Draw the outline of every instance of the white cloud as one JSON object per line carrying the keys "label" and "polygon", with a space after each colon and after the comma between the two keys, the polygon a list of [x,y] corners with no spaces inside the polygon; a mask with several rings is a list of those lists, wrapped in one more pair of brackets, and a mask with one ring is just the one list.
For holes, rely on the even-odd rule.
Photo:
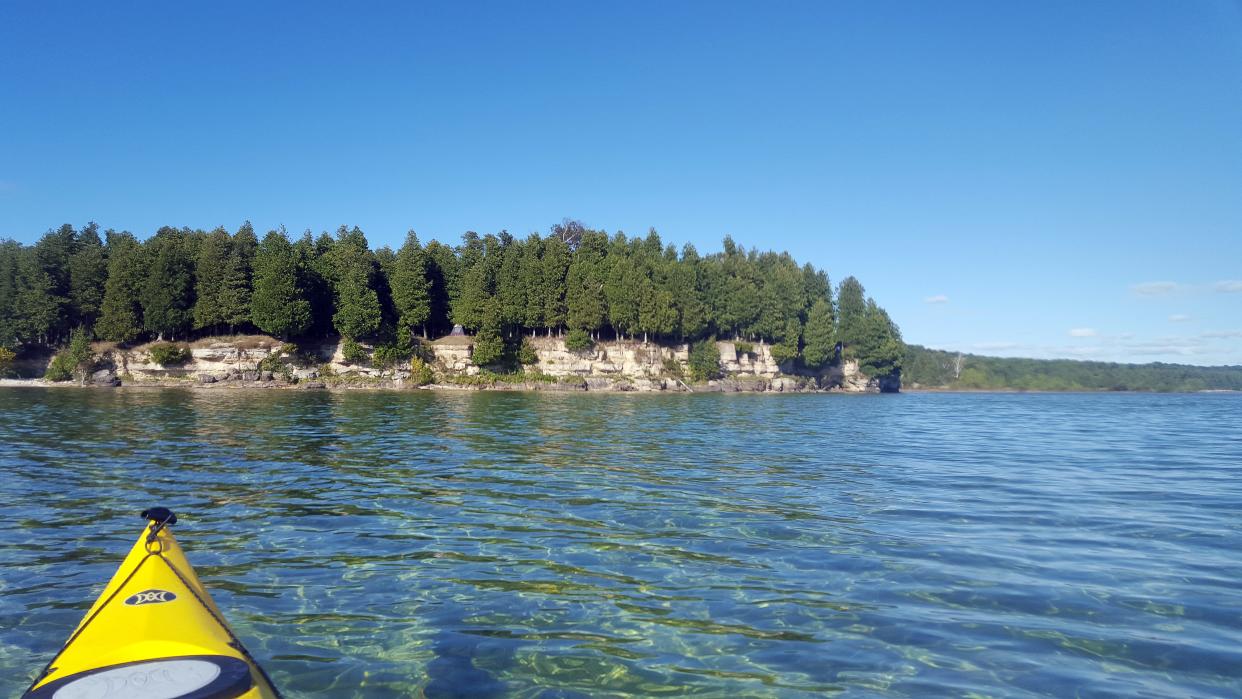
{"label": "white cloud", "polygon": [[1242,293],[1242,281],[1238,280],[1227,280],[1223,281],[1219,281],[1213,285],[1213,290],[1219,293]]}
{"label": "white cloud", "polygon": [[1192,316],[1185,314],[1175,314],[1168,316],[1169,322],[1184,322],[1190,320]]}
{"label": "white cloud", "polygon": [[1242,330],[1228,330],[1224,331],[1212,331],[1201,333],[1199,337],[1213,339],[1223,339],[1242,338]]}
{"label": "white cloud", "polygon": [[1157,281],[1135,284],[1130,287],[1132,292],[1137,295],[1144,296],[1151,296],[1166,295],[1178,290],[1180,286],[1178,283],[1167,281]]}
{"label": "white cloud", "polygon": [[925,303],[930,304],[941,304],[948,303],[949,299],[947,295],[940,294],[927,297],[924,300]]}
{"label": "white cloud", "polygon": [[1096,330],[1092,328],[1074,328],[1069,331],[1069,335],[1072,337],[1095,337],[1097,334]]}

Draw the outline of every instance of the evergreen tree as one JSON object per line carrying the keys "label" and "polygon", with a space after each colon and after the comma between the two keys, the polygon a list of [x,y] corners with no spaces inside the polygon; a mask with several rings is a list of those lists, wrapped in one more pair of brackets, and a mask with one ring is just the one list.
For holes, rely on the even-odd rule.
{"label": "evergreen tree", "polygon": [[195,269],[196,287],[196,300],[193,309],[193,325],[196,330],[207,329],[218,329],[225,325],[224,311],[221,301],[226,275],[230,272],[228,263],[231,252],[232,242],[227,230],[218,228],[207,236],[199,248]]}
{"label": "evergreen tree", "polygon": [[415,233],[411,229],[395,258],[390,278],[393,299],[399,319],[399,324],[411,332],[416,328],[420,328],[423,338],[427,338],[427,323],[431,315],[431,288],[426,257]]}
{"label": "evergreen tree", "polygon": [[262,331],[283,339],[299,336],[311,327],[312,319],[310,303],[303,295],[299,285],[299,264],[297,252],[282,231],[269,231],[257,249],[254,261],[254,286],[251,311],[252,322]]}
{"label": "evergreen tree", "polygon": [[101,310],[107,277],[107,256],[95,222],[91,222],[78,233],[76,247],[69,261],[69,298],[72,310],[73,322],[89,329],[94,327],[98,321]]}
{"label": "evergreen tree", "polygon": [[805,363],[812,368],[820,368],[829,363],[835,356],[836,338],[832,320],[831,309],[827,301],[821,298],[815,301],[810,309],[804,331],[804,347],[802,351]]}
{"label": "evergreen tree", "polygon": [[572,329],[579,329],[594,334],[606,323],[606,307],[602,292],[605,283],[604,260],[606,237],[601,233],[589,231],[581,236],[578,249],[573,256],[566,278],[566,291],[567,325]]}
{"label": "evergreen tree", "polygon": [[882,377],[900,374],[902,359],[905,350],[899,330],[884,310],[878,307],[873,299],[867,299],[863,320],[855,347],[855,355],[863,372],[871,376]]}
{"label": "evergreen tree", "polygon": [[250,315],[252,300],[254,258],[258,244],[252,227],[247,220],[239,229],[232,239],[226,267],[218,297],[221,323],[228,327],[230,333],[235,332],[237,328],[251,325]]}
{"label": "evergreen tree", "polygon": [[801,351],[800,345],[802,329],[801,321],[796,317],[792,317],[786,320],[786,326],[779,341],[773,344],[771,348],[772,355],[778,362],[783,363],[796,359]]}
{"label": "evergreen tree", "polygon": [[503,244],[500,252],[501,262],[496,278],[496,295],[500,305],[502,323],[506,328],[521,327],[525,317],[526,290],[523,286],[524,279],[520,273],[525,244],[516,241]]}
{"label": "evergreen tree", "polygon": [[627,247],[623,236],[618,235],[611,246],[605,261],[607,276],[603,284],[603,295],[607,305],[608,321],[620,337],[640,330],[639,317],[639,308],[644,292],[649,285],[641,276],[634,252]]}
{"label": "evergreen tree", "polygon": [[355,226],[351,231],[342,226],[338,232],[338,238],[332,252],[334,272],[335,309],[333,324],[339,334],[346,338],[358,339],[374,335],[380,328],[382,317],[380,300],[374,282],[376,262],[369,249],[364,233]]}
{"label": "evergreen tree", "polygon": [[542,273],[539,293],[543,306],[543,323],[550,336],[552,330],[561,328],[566,324],[567,312],[565,301],[566,293],[566,280],[571,261],[571,255],[569,247],[560,237],[553,235],[544,240],[544,253],[541,261]]}
{"label": "evergreen tree", "polygon": [[544,326],[545,316],[543,289],[543,266],[541,258],[544,246],[539,234],[532,233],[522,245],[522,252],[519,267],[520,285],[523,293],[521,318],[518,324],[532,331]]}
{"label": "evergreen tree", "polygon": [[501,305],[498,299],[493,298],[486,302],[479,330],[474,339],[474,344],[471,359],[478,367],[496,363],[501,359],[504,353],[504,341],[501,335],[502,325]]}
{"label": "evergreen tree", "polygon": [[452,325],[452,307],[461,295],[460,263],[452,248],[433,240],[426,245],[425,255],[429,285],[430,311],[429,326],[435,333],[447,333]]}
{"label": "evergreen tree", "polygon": [[851,347],[856,344],[862,339],[864,331],[863,327],[866,313],[865,292],[863,286],[851,275],[841,282],[838,292],[838,338],[847,347]]}
{"label": "evergreen tree", "polygon": [[310,306],[312,322],[308,331],[319,336],[327,336],[334,332],[332,319],[335,312],[335,301],[332,281],[335,277],[335,272],[333,252],[337,243],[332,236],[325,232],[314,238],[308,229],[295,245],[298,262],[299,287]]}
{"label": "evergreen tree", "polygon": [[187,332],[191,328],[194,299],[194,264],[189,236],[186,231],[164,226],[145,245],[150,263],[148,274],[141,290],[140,299],[142,304],[144,329],[161,337],[174,338]]}
{"label": "evergreen tree", "polygon": [[20,344],[16,326],[18,319],[15,315],[14,306],[15,297],[17,292],[18,262],[22,252],[22,246],[14,240],[1,240],[0,245],[0,348],[14,348]]}
{"label": "evergreen tree", "polygon": [[697,339],[708,329],[708,307],[704,300],[699,279],[699,269],[700,259],[694,245],[686,244],[683,248],[680,262],[674,267],[669,276],[669,285],[677,313],[677,326],[675,331],[681,341]]}
{"label": "evergreen tree", "polygon": [[13,300],[15,334],[22,344],[53,344],[57,339],[60,322],[68,305],[68,300],[57,293],[57,280],[41,263],[38,246],[34,248],[24,249],[18,259],[16,279],[16,293]]}
{"label": "evergreen tree", "polygon": [[146,254],[141,245],[131,233],[108,230],[106,235],[108,270],[99,320],[95,327],[95,334],[102,339],[122,343],[132,342],[143,334],[141,292],[147,277]]}

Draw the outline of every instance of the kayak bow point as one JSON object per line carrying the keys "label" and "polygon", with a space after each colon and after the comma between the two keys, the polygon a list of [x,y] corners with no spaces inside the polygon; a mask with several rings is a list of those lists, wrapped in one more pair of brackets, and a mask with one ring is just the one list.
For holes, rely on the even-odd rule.
{"label": "kayak bow point", "polygon": [[164,507],[142,512],[150,521],[110,581],[63,647],[22,698],[27,699],[219,699],[250,698],[277,699],[281,696],[239,641],[195,573],[168,527],[177,517]]}

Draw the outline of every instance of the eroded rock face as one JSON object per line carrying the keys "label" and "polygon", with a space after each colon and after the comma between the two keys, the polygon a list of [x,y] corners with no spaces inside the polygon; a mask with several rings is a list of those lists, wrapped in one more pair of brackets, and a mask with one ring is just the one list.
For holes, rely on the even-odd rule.
{"label": "eroded rock face", "polygon": [[[637,391],[709,391],[788,392],[812,390],[839,390],[845,392],[899,391],[901,382],[897,378],[880,381],[861,375],[857,363],[850,360],[812,375],[795,375],[793,365],[781,366],[772,356],[770,346],[762,343],[716,342],[724,377],[704,385],[687,386],[689,345],[665,346],[633,340],[597,342],[589,351],[569,351],[561,337],[526,338],[535,348],[537,362],[531,369],[557,379],[553,382],[530,382],[529,388],[543,390]],[[297,357],[285,356],[258,366],[283,344],[273,338],[251,337],[235,345],[221,340],[191,351],[191,360],[177,367],[163,367],[153,363],[144,348],[109,351],[108,362],[117,368],[112,375],[132,375],[137,382],[183,378],[206,384],[221,382],[255,383],[276,381],[283,375],[292,375],[294,382],[306,386],[324,383],[320,377],[364,377],[374,384],[405,385],[410,376],[408,363],[381,371],[367,363],[356,364],[345,361],[339,342],[308,343],[300,347]],[[450,336],[422,345],[426,358],[439,375],[476,376],[481,370],[472,363],[473,337]]]}

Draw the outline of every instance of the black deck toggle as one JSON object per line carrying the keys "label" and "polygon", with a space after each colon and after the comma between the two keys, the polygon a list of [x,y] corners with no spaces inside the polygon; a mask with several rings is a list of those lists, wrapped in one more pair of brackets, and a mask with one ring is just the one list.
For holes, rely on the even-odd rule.
{"label": "black deck toggle", "polygon": [[165,524],[171,525],[177,523],[177,518],[173,511],[165,507],[154,507],[142,511],[141,516],[144,518],[162,525]]}

